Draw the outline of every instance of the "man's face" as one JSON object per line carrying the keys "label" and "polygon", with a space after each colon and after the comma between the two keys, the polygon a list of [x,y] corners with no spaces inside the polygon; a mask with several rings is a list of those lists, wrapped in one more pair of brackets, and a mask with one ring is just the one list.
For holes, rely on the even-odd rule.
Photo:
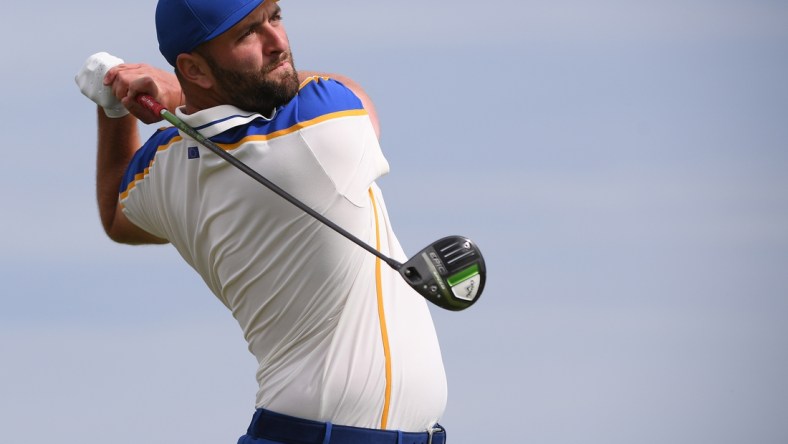
{"label": "man's face", "polygon": [[207,61],[216,82],[217,90],[227,103],[248,111],[254,111],[268,116],[273,109],[290,101],[298,93],[299,82],[281,15],[281,10],[276,2],[268,0],[239,23],[197,51]]}

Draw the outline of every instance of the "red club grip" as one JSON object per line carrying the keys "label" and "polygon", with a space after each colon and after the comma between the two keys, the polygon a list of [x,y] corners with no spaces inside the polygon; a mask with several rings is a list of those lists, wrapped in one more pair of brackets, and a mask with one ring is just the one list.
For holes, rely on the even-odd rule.
{"label": "red club grip", "polygon": [[141,94],[136,97],[137,102],[141,104],[144,107],[155,113],[160,115],[166,108],[155,100],[151,95]]}

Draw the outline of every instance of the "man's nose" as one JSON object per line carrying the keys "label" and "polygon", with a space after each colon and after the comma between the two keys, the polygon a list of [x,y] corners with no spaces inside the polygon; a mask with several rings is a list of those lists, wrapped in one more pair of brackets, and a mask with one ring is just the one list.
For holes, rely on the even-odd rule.
{"label": "man's nose", "polygon": [[267,23],[264,27],[264,31],[263,35],[264,39],[264,51],[266,55],[287,51],[288,47],[288,41],[286,34],[282,28],[275,27]]}

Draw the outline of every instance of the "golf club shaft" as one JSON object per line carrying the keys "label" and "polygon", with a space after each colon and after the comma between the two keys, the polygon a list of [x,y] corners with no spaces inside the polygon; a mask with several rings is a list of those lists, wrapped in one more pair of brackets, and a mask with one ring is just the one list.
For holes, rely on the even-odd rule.
{"label": "golf club shaft", "polygon": [[154,113],[160,114],[163,118],[223,159],[292,204],[304,211],[315,219],[382,260],[395,270],[399,271],[402,264],[391,258],[384,255],[377,250],[336,224],[329,220],[264,177],[251,168],[188,125],[158,102],[151,96],[142,94],[136,97],[137,102]]}

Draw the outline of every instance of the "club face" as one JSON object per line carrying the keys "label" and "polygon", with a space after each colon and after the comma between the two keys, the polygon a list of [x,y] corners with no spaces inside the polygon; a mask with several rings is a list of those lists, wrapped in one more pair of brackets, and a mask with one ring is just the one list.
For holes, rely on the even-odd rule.
{"label": "club face", "polygon": [[481,295],[486,279],[486,269],[483,258],[479,249],[470,239],[462,236],[450,236],[441,239],[429,245],[401,266],[399,271],[406,281],[420,294],[431,302],[445,309],[455,311],[463,310],[474,304]]}

